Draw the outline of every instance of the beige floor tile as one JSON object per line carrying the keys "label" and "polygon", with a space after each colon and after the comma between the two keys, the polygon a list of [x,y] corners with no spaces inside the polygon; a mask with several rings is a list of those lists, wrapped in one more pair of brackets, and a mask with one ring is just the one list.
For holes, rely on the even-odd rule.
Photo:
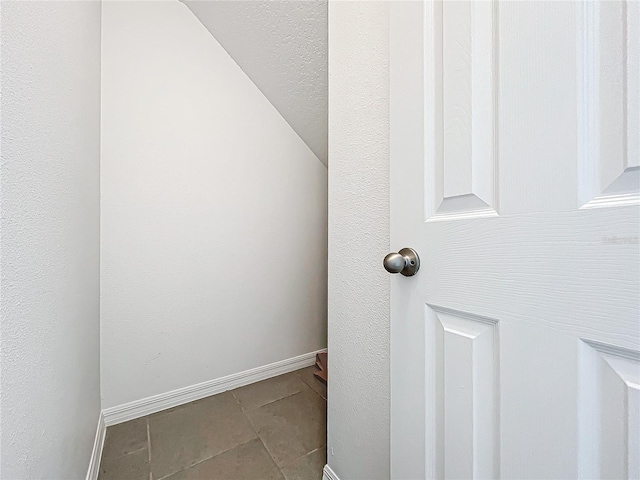
{"label": "beige floor tile", "polygon": [[314,366],[302,369],[295,372],[299,377],[302,381],[318,393],[326,400],[327,398],[327,387],[325,383],[318,379],[312,374],[319,370]]}
{"label": "beige floor tile", "polygon": [[194,466],[176,473],[166,478],[166,480],[284,480],[282,475],[259,439],[255,439],[226,452],[213,457]]}
{"label": "beige floor tile", "polygon": [[308,453],[325,445],[326,441],[326,401],[310,389],[307,388],[300,393],[290,396],[248,412],[247,416],[263,441],[267,449],[279,466],[287,465]]}
{"label": "beige floor tile", "polygon": [[116,457],[134,452],[148,447],[147,442],[147,418],[140,418],[109,427],[107,427],[105,441],[102,456],[104,459]]}
{"label": "beige floor tile", "polygon": [[287,480],[321,480],[323,475],[323,469],[326,463],[326,447],[323,447],[300,458],[291,464],[286,466],[282,467],[282,472]]}
{"label": "beige floor tile", "polygon": [[136,452],[112,458],[102,458],[98,480],[149,480],[149,474],[150,470],[148,450],[146,448]]}
{"label": "beige floor tile", "polygon": [[267,404],[297,393],[305,389],[305,386],[297,374],[297,372],[293,372],[288,374],[283,375],[242,387],[232,391],[245,411],[249,411]]}
{"label": "beige floor tile", "polygon": [[192,403],[185,408],[174,409],[165,413],[160,412],[149,417],[151,452],[151,469],[155,480],[184,469],[201,461],[245,443],[257,436],[230,391]]}

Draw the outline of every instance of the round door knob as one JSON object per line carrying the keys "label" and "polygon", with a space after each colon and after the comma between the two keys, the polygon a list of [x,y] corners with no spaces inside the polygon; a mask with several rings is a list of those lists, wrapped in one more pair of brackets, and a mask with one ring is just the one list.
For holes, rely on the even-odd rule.
{"label": "round door knob", "polygon": [[413,276],[418,272],[420,265],[420,260],[418,254],[412,248],[403,248],[397,253],[390,253],[383,259],[383,266],[388,272],[393,274],[400,273],[405,276]]}

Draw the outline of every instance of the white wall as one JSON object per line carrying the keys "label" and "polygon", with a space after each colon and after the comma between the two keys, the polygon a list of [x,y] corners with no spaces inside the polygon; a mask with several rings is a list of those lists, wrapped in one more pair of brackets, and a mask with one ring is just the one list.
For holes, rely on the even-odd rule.
{"label": "white wall", "polygon": [[184,4],[175,0],[150,2],[103,2],[102,98],[101,357],[103,408],[111,407],[313,351],[326,346],[326,168]]}
{"label": "white wall", "polygon": [[329,2],[329,322],[329,344],[328,463],[342,480],[390,478],[389,451],[389,277],[382,267],[382,259],[389,251],[389,89],[388,5],[383,2]]}
{"label": "white wall", "polygon": [[45,478],[78,479],[86,475],[100,411],[99,372],[99,214],[100,4],[95,2],[20,2],[1,3],[1,251],[1,275],[0,407],[1,452],[0,477],[7,479],[28,479]]}

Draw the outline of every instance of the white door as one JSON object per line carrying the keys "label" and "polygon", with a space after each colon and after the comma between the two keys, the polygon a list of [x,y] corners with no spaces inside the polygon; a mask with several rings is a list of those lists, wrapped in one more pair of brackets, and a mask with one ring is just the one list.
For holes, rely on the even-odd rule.
{"label": "white door", "polygon": [[414,277],[392,276],[391,337],[392,477],[398,479],[439,478],[549,479],[554,478],[640,478],[640,166],[639,73],[640,1],[613,1],[580,3],[543,1],[467,2],[390,2],[391,144],[391,249],[414,248],[421,257],[421,268]]}

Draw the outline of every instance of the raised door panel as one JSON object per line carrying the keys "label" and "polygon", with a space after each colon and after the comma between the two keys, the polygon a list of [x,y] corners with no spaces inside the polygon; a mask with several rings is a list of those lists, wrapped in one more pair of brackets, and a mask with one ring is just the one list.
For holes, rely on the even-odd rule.
{"label": "raised door panel", "polygon": [[427,449],[431,471],[436,478],[456,479],[499,478],[498,460],[499,444],[498,406],[499,338],[497,321],[430,305],[426,307],[427,331],[426,337],[427,394],[427,405],[433,405],[434,409],[427,416]]}
{"label": "raised door panel", "polygon": [[434,39],[426,43],[426,68],[425,89],[425,111],[434,115],[426,120],[427,152],[425,162],[426,181],[429,186],[425,201],[426,219],[432,221],[498,215],[498,199],[496,182],[497,160],[496,139],[497,91],[497,3],[491,2],[436,2],[428,6],[430,27]]}
{"label": "raised door panel", "polygon": [[578,78],[578,159],[579,201],[582,208],[590,208],[634,204],[640,203],[640,59],[640,1],[609,1],[605,2],[583,2],[579,4],[577,28]]}
{"label": "raised door panel", "polygon": [[579,366],[580,370],[579,383],[580,391],[578,409],[580,430],[579,435],[579,477],[586,479],[598,478],[609,479],[640,479],[640,354],[636,351],[619,348],[591,341],[582,341],[579,353]]}

